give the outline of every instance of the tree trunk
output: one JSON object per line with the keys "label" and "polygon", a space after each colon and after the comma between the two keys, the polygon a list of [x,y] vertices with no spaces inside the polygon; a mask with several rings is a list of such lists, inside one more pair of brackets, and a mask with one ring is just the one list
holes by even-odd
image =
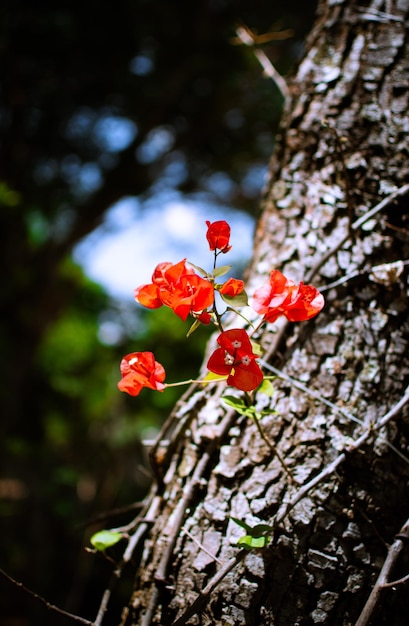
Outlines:
{"label": "tree trunk", "polygon": [[[126,556],[140,559],[132,599],[123,614],[123,625],[218,624],[225,626],[272,624],[279,626],[316,624],[355,625],[386,558],[390,542],[404,543],[409,512],[409,417],[406,388],[409,375],[408,275],[406,261],[409,245],[408,182],[409,0],[322,0],[304,57],[289,85],[290,93],[257,228],[254,255],[247,277],[249,293],[265,281],[274,267],[292,278],[322,287],[327,306],[314,320],[300,324],[278,323],[268,327],[261,337],[266,374],[278,374],[273,398],[258,393],[256,407],[271,410],[261,421],[262,429],[286,463],[287,472],[252,420],[226,409],[221,403],[222,385],[193,386],[174,410],[152,455],[159,480],[146,502],[144,519],[131,539]],[[398,625],[407,624],[407,586],[402,584],[379,590],[377,610],[369,607],[359,623]],[[231,519],[235,517],[251,526],[265,522],[273,528],[267,548],[247,551],[236,544],[245,531]],[[408,574],[409,557],[403,549],[386,575],[389,581]],[[135,547],[141,539],[146,539],[139,554]]]}

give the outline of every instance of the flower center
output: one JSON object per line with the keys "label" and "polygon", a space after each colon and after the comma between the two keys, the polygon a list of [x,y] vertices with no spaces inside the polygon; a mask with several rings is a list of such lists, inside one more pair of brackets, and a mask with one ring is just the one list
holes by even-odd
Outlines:
{"label": "flower center", "polygon": [[237,349],[241,347],[242,343],[240,341],[236,340],[235,339],[232,343],[233,348]]}
{"label": "flower center", "polygon": [[245,355],[242,359],[241,361],[243,365],[248,366],[250,364],[251,360],[251,358],[247,355]]}
{"label": "flower center", "polygon": [[225,365],[233,365],[234,363],[234,357],[228,353],[226,352],[224,357],[224,361]]}

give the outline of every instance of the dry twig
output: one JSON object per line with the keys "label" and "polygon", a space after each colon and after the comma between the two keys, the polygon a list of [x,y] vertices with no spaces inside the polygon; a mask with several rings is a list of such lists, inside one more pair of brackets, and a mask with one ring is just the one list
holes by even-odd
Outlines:
{"label": "dry twig", "polygon": [[399,580],[388,582],[389,577],[405,544],[407,545],[409,538],[409,518],[399,531],[390,547],[386,558],[377,580],[367,601],[355,625],[356,626],[367,626],[377,607],[382,591],[386,588],[405,583],[409,579],[408,575]]}

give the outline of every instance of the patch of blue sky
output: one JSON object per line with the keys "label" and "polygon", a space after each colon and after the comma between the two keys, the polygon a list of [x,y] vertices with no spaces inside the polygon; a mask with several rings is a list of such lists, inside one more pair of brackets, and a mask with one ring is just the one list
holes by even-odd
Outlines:
{"label": "patch of blue sky", "polygon": [[232,275],[237,275],[234,271],[236,266],[241,269],[251,258],[254,226],[254,219],[246,213],[210,203],[204,199],[197,198],[188,200],[176,192],[172,193],[157,194],[142,205],[136,198],[126,198],[117,203],[108,211],[104,223],[80,243],[74,251],[74,257],[89,277],[103,286],[112,297],[132,301],[135,287],[150,282],[153,271],[157,264],[164,261],[175,263],[184,258],[207,270],[211,270],[213,259],[206,238],[206,220],[214,221],[224,219],[231,225],[232,233],[231,237],[232,249],[226,256],[220,257],[219,264],[232,265]]}

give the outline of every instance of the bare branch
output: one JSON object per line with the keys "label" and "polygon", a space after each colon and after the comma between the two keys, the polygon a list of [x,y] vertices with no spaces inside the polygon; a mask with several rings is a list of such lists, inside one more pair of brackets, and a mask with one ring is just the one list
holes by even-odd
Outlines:
{"label": "bare branch", "polygon": [[182,626],[194,615],[199,612],[206,603],[211,593],[218,585],[245,557],[248,553],[247,550],[243,549],[234,557],[227,562],[215,575],[207,584],[192,604],[171,626]]}
{"label": "bare branch", "polygon": [[199,541],[184,527],[180,528],[198,547],[213,560],[222,566],[224,564],[217,557],[208,550],[206,548],[203,544]]}
{"label": "bare branch", "polygon": [[255,47],[256,37],[248,27],[238,26],[236,29],[236,33],[239,40],[245,45],[250,47],[251,45],[254,54],[263,69],[264,75],[273,80],[285,100],[288,100],[290,93],[286,81],[278,72],[263,50]]}
{"label": "bare branch", "polygon": [[346,459],[347,453],[357,450],[362,447],[375,431],[381,428],[389,422],[402,408],[405,404],[409,402],[409,387],[408,387],[400,400],[382,418],[378,420],[376,424],[370,426],[359,438],[349,445],[347,449],[343,452],[312,479],[303,485],[299,491],[295,494],[291,500],[284,504],[281,510],[277,514],[275,522],[277,524],[283,520],[289,512],[308,492],[325,478],[334,473],[338,466]]}
{"label": "bare branch", "polygon": [[[388,584],[388,578],[396,562],[403,547],[409,538],[409,518],[402,527],[388,551],[388,553],[375,585],[355,625],[356,626],[367,626],[377,606],[383,589],[390,586],[394,586],[400,582],[399,580]],[[409,575],[400,580],[405,583]]]}
{"label": "bare branch", "polygon": [[39,602],[49,610],[55,613],[57,613],[69,619],[85,626],[95,626],[95,623],[68,612],[50,603],[41,596],[35,592],[29,589],[21,582],[17,581],[0,568],[0,575],[11,583],[15,586],[22,590],[26,595],[28,595]]}
{"label": "bare branch", "polygon": [[[352,223],[350,230],[354,231],[359,229],[365,223],[381,211],[392,204],[397,199],[404,196],[409,193],[409,183],[408,183],[395,191],[381,201]],[[311,269],[306,278],[306,282],[309,282],[329,259],[340,250],[350,237],[350,232],[348,232],[338,243],[319,259],[319,260]]]}

